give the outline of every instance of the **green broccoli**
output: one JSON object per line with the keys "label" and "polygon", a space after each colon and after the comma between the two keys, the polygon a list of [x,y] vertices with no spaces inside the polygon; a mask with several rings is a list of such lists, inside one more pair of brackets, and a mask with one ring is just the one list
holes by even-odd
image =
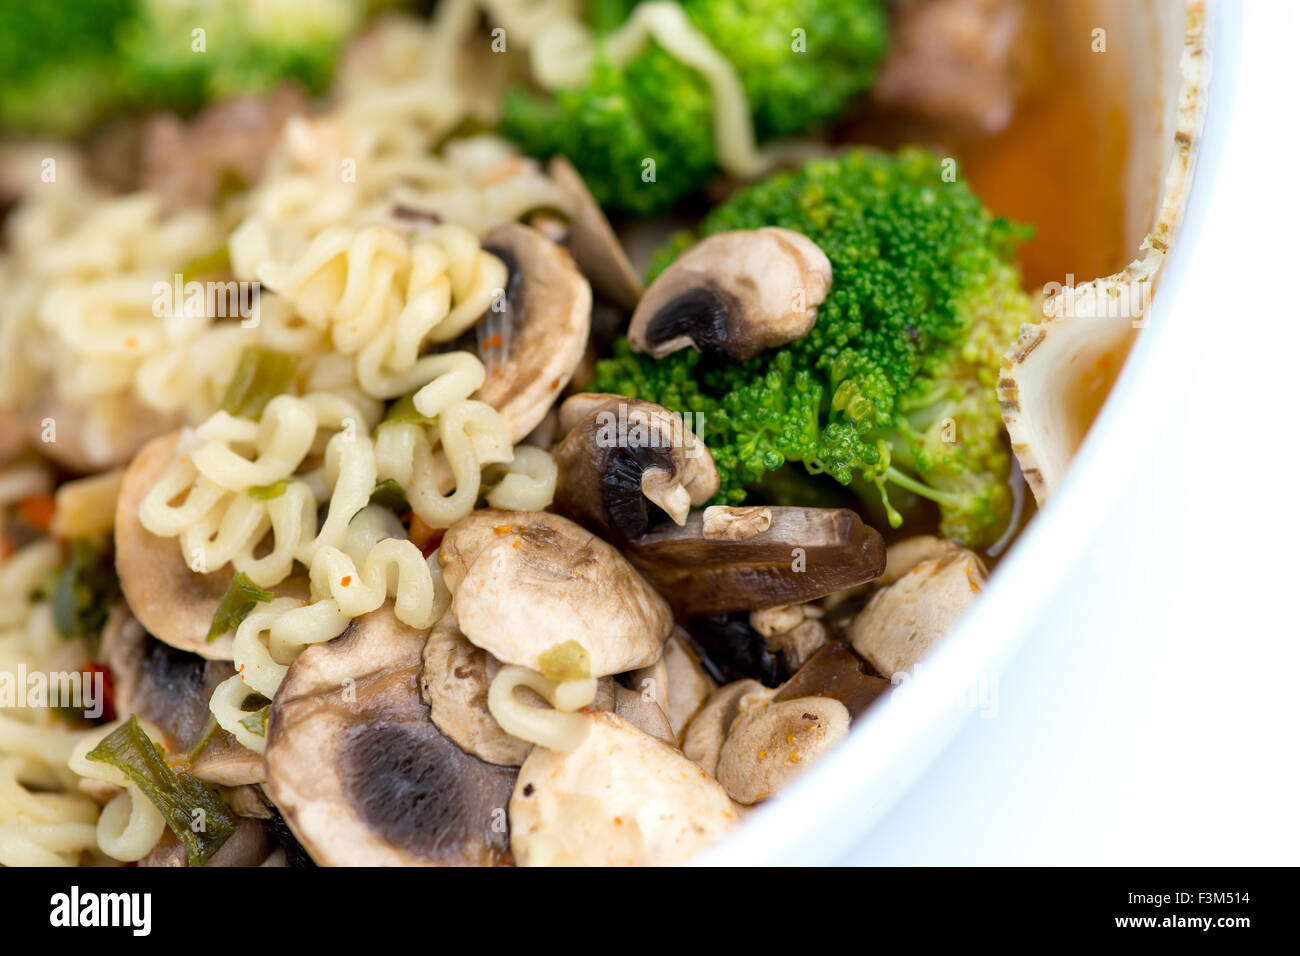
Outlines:
{"label": "green broccoli", "polygon": [[[600,203],[615,211],[643,215],[666,210],[702,187],[717,167],[713,144],[711,92],[703,77],[652,43],[625,64],[617,65],[599,55],[587,84],[579,88],[557,90],[549,99],[517,88],[506,96],[501,129],[530,154],[543,157],[562,152],[575,163]],[[846,103],[869,86],[885,49],[887,23],[883,0],[681,0],[687,17],[734,65],[748,99],[759,141],[798,134],[838,115]],[[607,0],[588,10],[597,31],[609,25],[614,13],[628,6]],[[642,179],[647,158],[655,162],[653,185]]]}
{"label": "green broccoli", "polygon": [[184,113],[193,112],[212,99],[236,93],[265,91],[285,80],[295,80],[311,92],[323,92],[342,43],[361,22],[372,5],[365,0],[321,0],[306,7],[291,0],[5,0],[0,5],[0,126],[11,130],[70,136],[123,109],[169,108]]}
{"label": "green broccoli", "polygon": [[[995,392],[1000,357],[1022,324],[1034,319],[1011,255],[1030,230],[990,215],[965,183],[945,175],[942,161],[918,149],[891,155],[858,151],[778,174],[733,196],[703,221],[700,234],[773,225],[799,231],[821,246],[834,268],[833,284],[811,331],[801,339],[737,364],[682,350],[658,361],[630,351],[625,338],[599,366],[591,389],[651,400],[678,411],[697,413],[700,434],[713,453],[723,480],[714,503],[739,503],[792,461],[813,475],[824,473],[864,497],[882,502],[892,526],[902,523],[887,494],[890,485],[938,503],[944,535],[973,546],[988,546],[1005,528],[1011,511],[1010,462]],[[683,234],[660,253],[655,270],[662,269],[696,237]]]}

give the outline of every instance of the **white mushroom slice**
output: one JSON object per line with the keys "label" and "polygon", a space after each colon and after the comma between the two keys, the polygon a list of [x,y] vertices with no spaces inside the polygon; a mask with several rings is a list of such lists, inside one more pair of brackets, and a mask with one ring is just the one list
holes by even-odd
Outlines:
{"label": "white mushroom slice", "polygon": [[737,507],[722,506],[712,506],[705,509],[703,514],[702,535],[707,539],[713,539],[735,541],[748,539],[769,529],[772,522],[772,513],[770,508],[763,506]]}
{"label": "white mushroom slice", "polygon": [[734,721],[743,711],[765,704],[774,692],[753,679],[744,679],[727,684],[720,688],[706,701],[686,727],[683,737],[683,752],[710,776],[715,776],[721,749]]}
{"label": "white mushroom slice", "polygon": [[959,552],[963,549],[955,543],[933,535],[916,535],[898,541],[889,545],[886,554],[886,566],[884,574],[873,584],[880,586],[891,584],[906,574],[922,562],[936,560]]}
{"label": "white mushroom slice", "polygon": [[832,270],[829,260],[817,245],[799,233],[771,226],[755,230],[725,232],[706,237],[686,251],[650,285],[634,312],[627,334],[632,349],[659,358],[689,346],[708,355],[742,362],[764,350],[803,337],[815,323],[818,308],[831,286]]}
{"label": "white mushroom slice", "polygon": [[974,553],[961,550],[946,557],[920,563],[893,584],[877,593],[849,625],[848,636],[855,650],[888,679],[912,669],[916,663],[953,625],[981,591],[987,573]]}
{"label": "white mushroom slice", "polygon": [[[509,734],[498,724],[488,708],[488,695],[493,680],[501,669],[501,664],[487,652],[469,642],[459,630],[453,613],[448,612],[433,628],[424,647],[420,680],[423,699],[430,707],[430,717],[440,730],[466,752],[490,763],[506,766],[519,766],[533,744]],[[546,703],[538,696],[535,707]],[[525,687],[519,693],[530,693]]]}
{"label": "white mushroom slice", "polygon": [[512,852],[519,865],[670,865],[682,863],[709,845],[738,820],[736,809],[724,791],[674,748],[647,735],[616,714],[600,713],[588,717],[591,726],[583,745],[565,755],[536,747],[522,766],[509,805]]}
{"label": "white mushroom slice", "polygon": [[353,621],[338,639],[308,647],[290,667],[272,705],[266,749],[267,789],[292,831],[316,862],[323,865],[439,865],[500,863],[506,858],[507,840],[504,814],[516,771],[481,761],[461,750],[429,720],[429,709],[420,698],[419,675],[427,633],[401,625],[389,605]]}
{"label": "white mushroom slice", "polygon": [[686,728],[703,704],[718,687],[709,676],[695,655],[686,645],[678,633],[674,632],[665,644],[662,662],[667,676],[668,687],[666,713],[676,739],[680,741]]}
{"label": "white mushroom slice", "polygon": [[604,214],[577,171],[566,157],[557,154],[547,166],[548,175],[570,200],[570,221],[568,235],[568,244],[575,259],[597,293],[622,309],[630,310],[634,308],[644,291],[642,283]]}
{"label": "white mushroom slice", "polygon": [[614,540],[635,538],[651,527],[655,505],[678,525],[685,524],[692,506],[702,505],[717,492],[720,479],[710,451],[684,424],[683,419],[657,404],[610,394],[579,393],[566,400],[559,411],[563,438],[553,451],[558,473],[554,502],[555,510]]}
{"label": "white mushroom slice", "polygon": [[717,778],[731,797],[741,804],[750,805],[774,795],[805,767],[848,735],[850,715],[843,703],[828,697],[806,697],[767,704],[741,713],[736,719],[721,749],[717,767]]}
{"label": "white mushroom slice", "polygon": [[511,443],[519,443],[540,423],[582,360],[590,328],[592,301],[590,285],[578,270],[568,252],[534,229],[515,223],[498,226],[484,237],[483,249],[504,261],[509,275],[500,310],[495,304],[476,325],[479,351],[488,373],[476,396],[496,409],[504,419]]}
{"label": "white mushroom slice", "polygon": [[486,510],[477,511],[448,530],[439,549],[439,560],[461,633],[502,662],[530,668],[554,679],[597,678],[640,668],[657,660],[672,626],[672,614],[663,599],[649,586],[615,548],[560,515]]}

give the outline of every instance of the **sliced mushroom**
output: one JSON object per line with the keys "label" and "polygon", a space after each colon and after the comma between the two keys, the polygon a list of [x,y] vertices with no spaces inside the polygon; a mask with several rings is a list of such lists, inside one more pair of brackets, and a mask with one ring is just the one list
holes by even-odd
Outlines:
{"label": "sliced mushroom", "polygon": [[670,865],[682,863],[714,841],[738,819],[737,811],[724,791],[673,747],[647,735],[616,714],[600,713],[589,716],[591,727],[583,745],[564,755],[538,746],[523,764],[510,801],[511,845],[516,861],[522,865]]}
{"label": "sliced mushroom", "polygon": [[790,679],[779,688],[771,699],[775,702],[814,696],[833,698],[845,706],[851,718],[855,720],[892,687],[891,682],[875,673],[867,662],[857,655],[842,641],[832,640],[809,658]]}
{"label": "sliced mushroom", "polygon": [[[531,744],[509,734],[499,726],[488,709],[488,694],[491,683],[501,666],[500,662],[486,651],[474,645],[460,632],[453,612],[448,611],[435,625],[424,647],[420,680],[423,698],[430,708],[430,717],[440,730],[463,750],[487,762],[504,766],[519,766],[526,757]],[[539,696],[535,706],[545,706]],[[533,693],[525,687],[517,693]]]}
{"label": "sliced mushroom", "polygon": [[722,746],[717,763],[717,779],[733,799],[744,805],[750,805],[776,794],[805,767],[848,735],[850,715],[842,703],[830,697],[805,697],[791,700],[772,701],[739,713]]}
{"label": "sliced mushroom", "polygon": [[502,661],[549,674],[585,655],[585,674],[572,675],[598,677],[626,672],[655,662],[673,625],[667,604],[613,547],[560,515],[541,512],[527,513],[483,509],[447,530],[438,557],[460,629],[468,639]]}
{"label": "sliced mushroom", "polygon": [[733,723],[743,711],[766,704],[773,692],[755,680],[743,679],[722,686],[707,700],[687,726],[683,738],[683,753],[711,776],[716,775],[720,752]]}
{"label": "sliced mushroom", "polygon": [[628,330],[628,340],[632,348],[659,358],[689,346],[711,358],[744,361],[765,350],[803,337],[815,323],[818,308],[831,286],[832,272],[829,260],[817,245],[799,233],[773,226],[756,230],[724,232],[707,237],[686,251],[650,285],[635,311]]}
{"label": "sliced mushroom", "polygon": [[[206,867],[245,867],[262,865],[276,848],[265,824],[260,821],[242,817],[236,820],[236,829],[206,862]],[[162,838],[150,853],[140,860],[138,865],[144,867],[187,867],[189,863],[184,847],[169,830],[165,830]]]}
{"label": "sliced mushroom", "polygon": [[[208,641],[207,636],[214,616],[234,576],[230,566],[205,574],[194,573],[186,562],[179,541],[151,534],[139,521],[139,504],[170,464],[180,440],[180,432],[174,432],[146,443],[125,471],[115,513],[114,534],[116,567],[122,590],[133,614],[150,634],[172,647],[214,660],[232,660],[233,632]],[[275,587],[277,595],[308,599],[309,586],[305,572],[299,572]]]}
{"label": "sliced mushroom", "polygon": [[891,678],[900,672],[910,671],[916,663],[953,625],[982,589],[987,574],[977,556],[964,549],[942,558],[921,562],[888,587],[877,593],[849,626],[848,635],[855,650],[882,674]]}
{"label": "sliced mushroom", "polygon": [[630,263],[624,250],[603,212],[572,163],[565,156],[557,155],[548,164],[547,173],[570,201],[570,220],[568,232],[568,243],[574,258],[599,295],[626,311],[634,309],[644,290],[640,277]]}
{"label": "sliced mushroom", "polygon": [[477,326],[480,351],[488,374],[476,397],[494,407],[504,419],[511,442],[518,443],[541,422],[581,361],[589,333],[592,302],[590,285],[577,268],[568,252],[534,229],[515,223],[506,223],[495,228],[484,237],[483,248],[504,261],[509,274],[501,311],[489,310]]}
{"label": "sliced mushroom", "polygon": [[629,558],[660,592],[666,595],[681,616],[708,615],[801,603],[877,578],[885,568],[885,549],[880,535],[849,510],[773,506],[771,527],[745,540],[708,539],[703,533],[702,513],[692,513],[684,526],[662,525],[624,545]]}
{"label": "sliced mushroom", "polygon": [[717,687],[700,663],[699,659],[686,642],[678,628],[664,645],[663,663],[668,684],[666,713],[676,739],[680,741],[688,724]]}
{"label": "sliced mushroom", "polygon": [[159,727],[174,751],[184,754],[199,750],[187,769],[193,775],[214,784],[229,786],[256,783],[263,779],[261,756],[240,745],[232,736],[219,728],[208,733],[212,725],[208,703],[215,687],[236,673],[231,663],[206,659],[172,647],[152,637],[123,605],[112,608],[102,635],[101,654],[113,675],[114,703],[120,714],[135,714]]}
{"label": "sliced mushroom", "polygon": [[272,704],[265,757],[268,791],[298,840],[321,865],[437,865],[501,863],[507,855],[505,813],[516,771],[490,764],[465,753],[429,720],[429,710],[420,698],[419,675],[427,633],[401,625],[387,606],[353,621],[342,635],[329,642],[308,647],[291,666]]}
{"label": "sliced mushroom", "polygon": [[621,717],[651,737],[661,740],[675,748],[677,744],[676,736],[664,710],[654,695],[648,690],[625,687],[615,682],[613,689],[614,713]]}
{"label": "sliced mushroom", "polygon": [[228,566],[208,574],[197,574],[188,567],[177,540],[153,535],[140,523],[139,510],[142,500],[171,463],[180,441],[179,431],[149,441],[126,469],[116,510],[114,531],[116,566],[123,593],[134,615],[149,633],[173,647],[211,659],[232,660],[233,634],[225,634],[208,643],[207,635],[214,616],[234,574]]}
{"label": "sliced mushroom", "polygon": [[931,535],[916,535],[891,543],[887,549],[885,573],[873,584],[881,587],[894,583],[922,562],[936,560],[958,553],[962,550],[959,545],[945,539]]}
{"label": "sliced mushroom", "polygon": [[554,451],[558,474],[553,508],[593,531],[619,541],[638,537],[663,520],[663,514],[679,525],[684,523],[692,506],[702,505],[719,490],[719,475],[708,448],[685,427],[681,419],[660,405],[613,395],[582,393],[571,397],[561,406],[560,423],[565,435]]}

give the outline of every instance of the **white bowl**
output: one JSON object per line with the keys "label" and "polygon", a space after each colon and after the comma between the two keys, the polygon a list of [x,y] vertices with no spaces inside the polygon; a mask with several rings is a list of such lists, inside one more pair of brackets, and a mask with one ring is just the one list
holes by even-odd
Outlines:
{"label": "white bowl", "polygon": [[[1159,421],[1175,396],[1165,386],[1169,377],[1151,374],[1175,330],[1171,308],[1202,224],[1207,193],[1219,173],[1222,143],[1215,138],[1231,106],[1241,54],[1242,9],[1236,4],[1209,3],[1204,43],[1210,68],[1205,127],[1186,208],[1150,310],[1123,369],[1072,464],[1067,477],[1000,564],[980,600],[927,659],[918,674],[868,711],[842,745],[810,768],[785,793],[749,814],[744,824],[697,863],[704,865],[794,865],[832,862],[857,841],[931,765],[964,724],[974,718],[990,681],[994,681],[1041,619],[1047,597],[1059,592],[1077,542],[1087,539],[1097,513],[1121,493],[1154,423]],[[1182,36],[1170,37],[1170,25],[1182,21],[1181,4],[1152,0],[1134,17],[1135,33],[1145,30],[1147,50],[1156,47],[1155,66],[1144,75],[1152,89],[1162,85],[1160,116],[1132,124],[1150,135],[1133,137],[1133,191],[1160,180],[1168,155],[1170,116],[1176,109],[1177,67]],[[1158,205],[1154,191],[1147,198],[1145,232]],[[1129,193],[1138,208],[1142,206],[1140,192]]]}

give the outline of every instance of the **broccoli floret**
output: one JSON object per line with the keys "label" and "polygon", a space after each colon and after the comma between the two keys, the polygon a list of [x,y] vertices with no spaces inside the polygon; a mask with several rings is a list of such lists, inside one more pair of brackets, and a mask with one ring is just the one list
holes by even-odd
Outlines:
{"label": "broccoli floret", "polygon": [[[736,194],[704,219],[698,234],[775,225],[801,232],[819,245],[832,263],[833,283],[811,331],[801,339],[736,364],[683,350],[657,361],[631,352],[624,338],[599,366],[591,389],[651,400],[691,414],[717,463],[723,482],[715,503],[739,503],[762,484],[765,476],[791,462],[881,500],[895,527],[902,520],[887,498],[890,485],[932,500],[939,505],[944,535],[972,546],[989,545],[1005,527],[1010,513],[1010,456],[1004,440],[995,389],[1000,356],[1024,322],[1032,321],[1030,300],[1019,288],[1019,272],[1012,263],[1014,248],[1030,231],[989,214],[963,181],[945,181],[942,161],[918,149],[892,155],[857,151],[781,173]],[[664,268],[696,236],[681,235],[659,254],[655,269]]]}
{"label": "broccoli floret", "polygon": [[235,93],[265,91],[285,80],[295,80],[312,93],[324,91],[343,40],[361,23],[369,6],[366,0],[321,0],[305,6],[292,0],[5,0],[0,5],[0,128],[66,136],[80,133],[94,123],[122,109],[169,108],[184,113],[195,111],[210,100]]}
{"label": "broccoli floret", "polygon": [[120,29],[135,17],[136,0],[5,0],[0,5],[0,126],[62,135],[74,133],[101,116],[120,94],[116,63],[116,38]]}
{"label": "broccoli floret", "polygon": [[313,94],[325,91],[339,48],[365,15],[365,0],[319,0],[307,5],[288,0],[140,0],[141,15],[123,30],[120,43],[123,75],[133,97],[140,104],[166,106],[189,113],[208,101],[240,92],[265,92],[285,80],[296,81]]}
{"label": "broccoli floret", "polygon": [[[652,43],[621,67],[599,56],[588,83],[578,88],[563,89],[548,98],[522,90],[511,91],[504,104],[502,130],[533,156],[565,153],[581,171],[597,200],[614,211],[642,215],[664,210],[700,189],[717,168],[712,131],[712,95],[704,78]],[[752,111],[759,140],[798,134],[836,116],[850,99],[869,86],[885,48],[887,21],[882,0],[681,0],[688,18],[735,66]],[[606,27],[620,5],[612,0],[588,10],[596,28]],[[645,160],[654,160],[654,179],[647,182]]]}

